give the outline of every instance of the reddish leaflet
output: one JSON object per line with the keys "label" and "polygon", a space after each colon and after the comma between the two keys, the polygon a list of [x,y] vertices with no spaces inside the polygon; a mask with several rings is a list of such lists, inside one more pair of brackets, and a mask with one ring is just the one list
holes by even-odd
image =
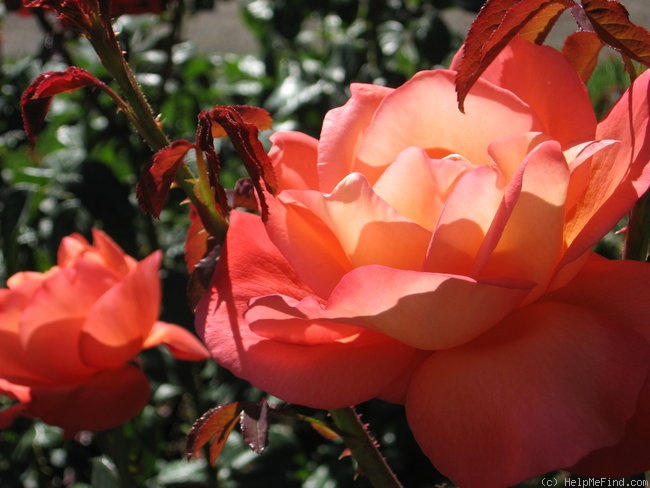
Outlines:
{"label": "reddish leaflet", "polygon": [[572,0],[488,0],[470,28],[464,48],[462,61],[459,66],[456,85],[459,107],[463,111],[463,102],[472,86],[482,73],[514,36],[518,34],[533,42],[541,44],[561,13],[567,9],[571,10],[581,32],[579,36],[570,36],[563,51],[584,80],[588,78],[593,70],[600,47],[607,45],[619,51],[625,60],[634,60],[650,66],[650,33],[645,29],[632,23],[625,7],[615,0],[583,0],[579,5]]}

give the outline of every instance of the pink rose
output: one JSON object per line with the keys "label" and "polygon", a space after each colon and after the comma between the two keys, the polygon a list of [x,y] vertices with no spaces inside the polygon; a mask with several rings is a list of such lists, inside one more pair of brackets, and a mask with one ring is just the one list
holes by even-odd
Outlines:
{"label": "pink rose", "polygon": [[225,247],[209,292],[198,307],[197,327],[216,360],[240,377],[286,401],[324,409],[344,407],[377,397],[405,404],[408,421],[420,446],[438,469],[462,487],[499,488],[561,467],[592,476],[620,476],[650,469],[650,386],[646,386],[650,367],[650,267],[647,263],[604,260],[590,248],[618,222],[650,185],[649,72],[640,76],[603,122],[597,123],[584,85],[560,53],[516,38],[500,55],[468,94],[464,115],[457,110],[453,69],[422,72],[397,89],[354,84],[350,101],[325,116],[320,141],[296,132],[274,134],[271,155],[279,186],[277,196],[267,195],[270,212],[266,225],[255,215],[234,211]]}
{"label": "pink rose", "polygon": [[63,239],[58,254],[58,265],[45,273],[25,272],[15,274],[8,281],[9,289],[0,289],[0,394],[15,402],[0,412],[0,429],[9,426],[17,416],[37,417],[52,425],[61,426],[69,435],[81,430],[99,431],[117,426],[136,415],[147,403],[149,395],[149,382],[137,365],[136,356],[144,349],[164,344],[175,357],[185,360],[201,360],[210,356],[200,341],[184,328],[157,320],[160,308],[161,292],[158,274],[162,253],[157,252],[139,262],[128,256],[103,232],[95,230],[93,246],[76,234]]}

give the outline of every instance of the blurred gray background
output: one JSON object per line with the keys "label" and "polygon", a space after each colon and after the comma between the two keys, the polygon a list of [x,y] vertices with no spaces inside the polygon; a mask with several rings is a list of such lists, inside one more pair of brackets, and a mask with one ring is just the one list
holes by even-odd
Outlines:
{"label": "blurred gray background", "polygon": [[[219,2],[213,11],[202,12],[190,17],[184,27],[184,37],[194,43],[200,53],[256,53],[256,42],[243,24],[239,14],[240,3],[236,0],[225,2]],[[3,57],[12,57],[36,52],[42,40],[34,19],[9,13],[0,28],[0,52]],[[618,0],[629,10],[632,21],[650,29],[650,0]],[[448,26],[457,33],[465,34],[473,18],[472,14],[462,10],[448,9],[443,14]],[[567,11],[554,28],[549,39],[550,44],[559,47],[565,37],[577,28],[570,15]]]}

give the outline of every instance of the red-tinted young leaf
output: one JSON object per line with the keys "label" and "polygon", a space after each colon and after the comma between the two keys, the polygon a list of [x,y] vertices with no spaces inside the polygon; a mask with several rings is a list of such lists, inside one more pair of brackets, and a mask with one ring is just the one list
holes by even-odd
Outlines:
{"label": "red-tinted young leaf", "polygon": [[269,410],[267,401],[263,400],[258,404],[246,404],[240,416],[240,426],[243,437],[249,448],[258,454],[262,453],[268,444]]}
{"label": "red-tinted young leaf", "polygon": [[460,111],[464,110],[464,99],[472,86],[489,65],[514,36],[523,31],[529,40],[537,41],[543,38],[562,11],[575,5],[573,0],[488,0],[479,13],[469,30],[463,49],[462,59],[458,69],[456,80],[456,90]]}
{"label": "red-tinted young leaf", "polygon": [[603,44],[600,39],[594,32],[584,31],[578,31],[567,37],[563,46],[562,51],[564,55],[576,71],[584,83],[586,84],[593,72],[597,64],[599,54],[603,46]]}
{"label": "red-tinted young leaf", "polygon": [[236,402],[216,407],[203,414],[199,419],[195,421],[187,437],[187,457],[190,459],[197,456],[202,447],[209,442],[210,446],[209,463],[214,465],[230,434],[239,421],[240,414],[244,406],[242,402]]}
{"label": "red-tinted young leaf", "polygon": [[[224,188],[221,184],[219,175],[221,168],[220,161],[214,146],[212,132],[212,120],[208,111],[201,111],[198,116],[198,120],[196,134],[195,138],[196,144],[203,152],[205,157],[207,176],[210,188],[212,189],[217,206],[222,216],[225,217],[229,214],[231,207],[228,202],[227,194]],[[203,171],[199,168],[199,172]]]}
{"label": "red-tinted young leaf", "polygon": [[582,0],[582,7],[594,30],[604,43],[621,52],[624,56],[650,66],[650,32],[644,28],[633,23],[629,19],[629,15],[625,7],[615,0]]}
{"label": "red-tinted young leaf", "polygon": [[154,156],[151,161],[143,170],[139,178],[136,188],[136,197],[141,208],[155,217],[159,217],[176,174],[183,162],[185,156],[189,150],[194,148],[195,145],[186,140],[178,140],[157,152]]}
{"label": "red-tinted young leaf", "polygon": [[[217,106],[210,111],[211,120],[225,131],[243,162],[250,176],[259,198],[262,219],[266,221],[268,210],[262,186],[262,181],[266,190],[273,194],[277,185],[274,171],[270,160],[258,138],[258,127],[251,123],[246,122],[241,114],[241,107]],[[249,113],[258,114],[257,110],[253,110]],[[254,120],[258,120],[260,115],[256,115]],[[215,124],[211,132],[215,134]]]}
{"label": "red-tinted young leaf", "polygon": [[561,3],[549,3],[536,13],[517,33],[517,34],[526,39],[537,44],[542,44],[560,16],[567,8],[565,4]]}
{"label": "red-tinted young leaf", "polygon": [[53,96],[61,93],[74,91],[85,86],[95,86],[114,95],[107,85],[85,70],[77,67],[70,67],[62,72],[48,72],[40,74],[29,86],[21,96],[21,106],[23,122],[26,133],[31,144],[35,145],[36,137],[42,126]]}
{"label": "red-tinted young leaf", "polygon": [[[265,110],[259,107],[243,105],[234,105],[228,107],[235,111],[240,115],[243,122],[250,124],[261,130],[271,129],[272,125],[272,119],[269,113]],[[216,123],[212,125],[212,137],[215,138],[227,137],[229,135],[224,128],[220,124]],[[213,108],[219,108],[218,106]]]}

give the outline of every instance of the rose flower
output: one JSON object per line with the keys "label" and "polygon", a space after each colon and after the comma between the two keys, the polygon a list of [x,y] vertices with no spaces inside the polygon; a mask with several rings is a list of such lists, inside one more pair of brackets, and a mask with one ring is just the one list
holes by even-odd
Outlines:
{"label": "rose flower", "polygon": [[0,429],[9,426],[17,416],[37,417],[49,424],[62,427],[68,436],[80,430],[99,431],[117,426],[138,414],[149,399],[149,382],[136,363],[136,355],[144,349],[164,344],[173,355],[182,360],[205,360],[209,355],[200,341],[184,328],[157,320],[160,308],[161,290],[158,274],[162,253],[156,252],[139,262],[128,256],[103,232],[95,229],[93,246],[78,234],[63,239],[58,252],[58,265],[44,273],[32,272],[17,273],[8,280],[9,289],[0,289],[0,397],[11,400],[11,405],[0,411]]}
{"label": "rose flower", "polygon": [[439,470],[463,488],[499,488],[560,468],[591,476],[620,476],[650,469],[650,389],[647,385],[650,366],[650,267],[647,263],[605,260],[591,250],[650,186],[649,71],[640,76],[603,121],[597,123],[585,86],[559,51],[515,38],[485,72],[466,97],[464,114],[457,109],[453,69],[420,72],[398,89],[354,84],[350,101],[326,114],[319,140],[297,132],[275,133],[270,153],[279,187],[276,195],[267,195],[268,222],[248,213],[233,212],[225,246],[209,290],[197,309],[197,329],[219,364],[258,387],[286,401],[322,409],[340,408],[375,398],[402,403],[417,442]]}

